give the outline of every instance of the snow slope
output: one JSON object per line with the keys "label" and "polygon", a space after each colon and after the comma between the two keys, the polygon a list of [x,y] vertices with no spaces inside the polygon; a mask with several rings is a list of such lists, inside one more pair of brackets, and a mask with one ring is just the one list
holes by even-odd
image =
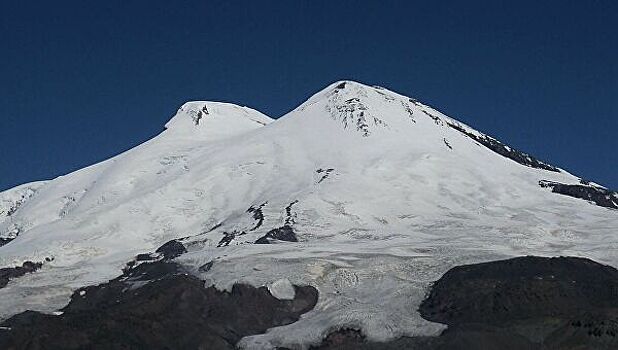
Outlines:
{"label": "snow slope", "polygon": [[[454,265],[521,255],[580,255],[618,267],[618,211],[596,206],[583,200],[560,195],[538,185],[541,180],[578,185],[580,178],[518,152],[422,103],[383,88],[343,80],[326,87],[290,113],[275,121],[246,107],[210,102],[190,102],[181,107],[159,136],[116,157],[48,182],[37,183],[9,218],[0,216],[0,237],[20,226],[19,236],[0,248],[0,267],[50,259],[40,271],[12,281],[0,293],[0,319],[27,309],[52,311],[64,305],[75,288],[112,279],[135,254],[151,251],[171,239],[181,239],[189,251],[177,259],[222,289],[238,281],[267,286],[283,298],[290,298],[290,284],[311,284],[321,291],[318,306],[297,322],[241,341],[247,348],[270,348],[275,345],[303,346],[320,340],[328,331],[341,326],[361,327],[371,339],[382,340],[403,335],[437,334],[443,326],[423,320],[416,311],[430,283]],[[285,227],[292,229],[298,242],[287,242],[269,238],[270,244],[253,244],[274,229]],[[1,204],[21,193],[19,188],[0,193]],[[210,270],[198,268],[212,262]]]}
{"label": "snow slope", "polygon": [[24,184],[0,193],[0,224],[4,227],[3,231],[0,231],[0,246],[15,238],[20,232],[24,230],[23,221],[21,225],[13,222],[12,217],[15,212],[31,198],[36,194],[37,190],[45,184],[45,180],[44,181],[36,182]]}

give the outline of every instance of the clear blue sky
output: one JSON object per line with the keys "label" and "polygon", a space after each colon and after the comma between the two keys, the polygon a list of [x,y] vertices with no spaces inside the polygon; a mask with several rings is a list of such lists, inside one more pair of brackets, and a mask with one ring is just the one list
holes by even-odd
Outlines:
{"label": "clear blue sky", "polygon": [[156,1],[3,1],[0,6],[0,137],[3,152],[0,158],[0,191],[24,182],[55,177],[108,158],[155,136],[183,102],[196,99],[228,101],[253,107],[275,118],[282,115],[328,84],[344,78],[383,86],[419,99],[501,140],[571,172],[618,189],[618,1]]}

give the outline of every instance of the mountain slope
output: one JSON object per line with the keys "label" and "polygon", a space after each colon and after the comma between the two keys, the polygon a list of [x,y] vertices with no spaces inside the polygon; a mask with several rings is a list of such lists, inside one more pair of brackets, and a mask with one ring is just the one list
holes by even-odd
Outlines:
{"label": "mountain slope", "polygon": [[[382,88],[346,81],[332,84],[277,121],[247,108],[211,102],[192,102],[184,105],[159,136],[114,158],[45,183],[11,214],[10,221],[0,221],[0,234],[4,235],[19,226],[19,236],[0,248],[0,266],[15,266],[27,261],[46,261],[40,271],[16,279],[0,291],[0,318],[28,309],[52,311],[65,305],[74,289],[114,278],[136,254],[153,251],[168,240],[179,239],[189,251],[176,260],[219,288],[230,288],[236,281],[258,285],[313,285],[321,294],[316,308],[295,323],[240,341],[249,348],[315,342],[335,327],[350,325],[362,328],[370,339],[385,340],[393,337],[437,334],[444,326],[423,320],[416,311],[430,283],[454,265],[521,255],[581,255],[618,267],[616,228],[618,224],[618,212],[571,196],[559,195],[543,184],[582,185],[579,178],[509,147],[417,101]],[[615,193],[607,192],[608,200],[614,204]],[[16,191],[0,193],[3,199]]]}
{"label": "mountain slope", "polygon": [[9,242],[19,235],[22,230],[21,226],[12,222],[12,218],[19,208],[35,195],[38,189],[47,182],[44,181],[30,183],[24,184],[0,193],[0,224],[4,227],[0,234],[0,246],[1,246]]}

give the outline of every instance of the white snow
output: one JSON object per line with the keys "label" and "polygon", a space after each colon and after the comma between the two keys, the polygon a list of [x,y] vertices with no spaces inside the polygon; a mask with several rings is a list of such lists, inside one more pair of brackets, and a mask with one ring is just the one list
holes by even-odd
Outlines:
{"label": "white snow", "polygon": [[28,201],[35,196],[38,190],[46,184],[46,181],[38,181],[40,182],[27,183],[5,191],[0,192],[0,228],[0,238],[15,238],[21,231],[28,228],[13,222],[13,217],[22,206]]}
{"label": "white snow", "polygon": [[186,102],[177,113],[165,126],[169,133],[173,133],[175,137],[186,137],[195,140],[199,139],[210,140],[236,135],[261,127],[272,122],[272,119],[257,111],[247,107],[242,107],[228,103],[201,101]]}
{"label": "white snow", "polygon": [[267,285],[269,291],[272,296],[281,300],[293,300],[295,296],[295,291],[293,286],[290,281],[286,278],[282,278],[275,281]]}
{"label": "white snow", "polygon": [[[249,108],[214,102],[192,102],[184,105],[159,136],[114,158],[44,183],[8,218],[0,216],[0,233],[19,227],[21,231],[15,240],[0,248],[0,268],[53,257],[41,270],[14,280],[0,291],[0,319],[28,309],[50,312],[66,305],[73,290],[117,277],[122,267],[138,253],[150,252],[171,239],[182,238],[189,251],[177,260],[195,269],[195,273],[220,288],[230,288],[236,281],[268,286],[276,297],[290,299],[290,284],[311,284],[320,290],[318,305],[297,322],[241,341],[246,348],[295,347],[317,342],[329,331],[341,326],[359,326],[370,339],[383,340],[403,335],[436,335],[444,326],[423,320],[416,311],[429,285],[454,265],[529,254],[585,256],[618,267],[618,212],[544,190],[537,184],[541,180],[578,184],[578,178],[566,172],[552,172],[523,166],[491,151],[445,124],[457,123],[473,134],[482,134],[421,103],[385,89],[378,89],[348,81],[343,89],[336,88],[341,82],[334,83],[277,121]],[[291,221],[300,242],[261,245],[252,243],[272,229]],[[261,205],[264,219],[261,227],[246,209]],[[228,246],[217,247],[226,232],[247,232],[236,236]],[[196,267],[214,261],[211,270],[201,274]],[[14,196],[17,189],[0,193],[0,200]],[[325,179],[325,169],[333,169]]]}

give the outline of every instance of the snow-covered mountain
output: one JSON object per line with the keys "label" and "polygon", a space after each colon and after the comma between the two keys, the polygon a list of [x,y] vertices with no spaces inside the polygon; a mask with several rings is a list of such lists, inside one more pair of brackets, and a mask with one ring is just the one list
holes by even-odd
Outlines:
{"label": "snow-covered mountain", "polygon": [[137,254],[151,252],[170,240],[177,239],[189,250],[176,260],[219,288],[230,288],[237,281],[269,286],[272,295],[289,296],[290,284],[315,286],[321,294],[317,306],[297,322],[243,339],[240,345],[252,348],[314,343],[331,330],[343,326],[359,326],[370,339],[383,340],[405,335],[435,335],[445,326],[424,320],[416,311],[430,284],[455,265],[530,254],[583,256],[618,267],[618,194],[514,149],[418,101],[383,88],[343,80],[329,86],[277,121],[249,108],[215,102],[188,102],[166,125],[166,130],[146,143],[113,158],[53,180],[28,184],[0,193],[0,236],[5,244],[0,249],[0,268],[21,265],[24,261],[43,262],[41,270],[12,280],[0,292],[0,319],[29,309],[51,312],[64,306],[75,289],[113,279]]}

